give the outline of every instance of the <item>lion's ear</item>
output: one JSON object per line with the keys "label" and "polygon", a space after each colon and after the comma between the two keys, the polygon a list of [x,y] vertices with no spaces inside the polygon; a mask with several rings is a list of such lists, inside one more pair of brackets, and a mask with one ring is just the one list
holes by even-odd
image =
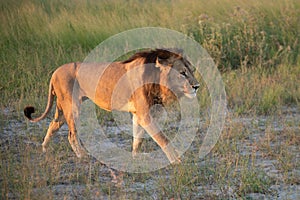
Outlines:
{"label": "lion's ear", "polygon": [[170,59],[171,57],[171,53],[169,51],[163,50],[159,50],[161,51],[158,51],[156,62],[156,67],[159,67],[166,66],[170,65],[171,61]]}
{"label": "lion's ear", "polygon": [[171,66],[173,62],[171,61],[174,60],[170,58],[164,59],[157,57],[155,66],[158,68],[166,67],[167,66]]}
{"label": "lion's ear", "polygon": [[176,60],[181,58],[182,56],[183,51],[180,49],[171,49],[169,50],[162,49],[158,50],[156,62],[156,67],[169,66],[173,65],[173,64]]}
{"label": "lion's ear", "polygon": [[170,65],[169,64],[168,59],[164,59],[157,57],[155,66],[159,68],[162,67]]}

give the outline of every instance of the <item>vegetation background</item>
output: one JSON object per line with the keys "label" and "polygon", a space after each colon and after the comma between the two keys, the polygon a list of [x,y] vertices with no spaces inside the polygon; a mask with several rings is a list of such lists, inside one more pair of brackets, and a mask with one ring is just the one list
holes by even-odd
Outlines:
{"label": "vegetation background", "polygon": [[[0,5],[0,72],[1,144],[0,182],[2,199],[18,198],[27,199],[36,198],[37,188],[49,188],[38,194],[49,194],[54,198],[58,189],[51,191],[52,186],[67,180],[78,185],[85,184],[95,185],[91,177],[99,166],[89,163],[89,176],[85,177],[86,168],[73,158],[67,143],[59,142],[55,143],[53,152],[66,152],[60,155],[50,155],[46,158],[35,158],[41,152],[30,144],[24,144],[24,140],[40,142],[48,125],[44,124],[29,129],[30,125],[24,122],[22,111],[24,106],[29,104],[36,105],[40,112],[44,109],[50,76],[56,68],[65,63],[83,60],[89,52],[108,37],[126,30],[139,27],[163,27],[179,31],[195,39],[209,52],[220,70],[226,87],[228,106],[231,114],[223,135],[211,156],[201,168],[181,167],[165,172],[175,175],[168,187],[163,187],[163,180],[156,184],[165,189],[157,191],[158,197],[180,198],[199,190],[203,198],[226,198],[231,196],[245,198],[251,193],[259,193],[267,195],[275,195],[270,189],[272,185],[299,185],[299,154],[290,148],[299,148],[299,122],[295,116],[299,116],[300,84],[300,2],[296,0],[285,0],[281,1],[271,0],[257,1],[235,0],[213,0],[209,1],[197,0],[186,1],[182,0],[126,1],[116,0],[109,1],[83,0],[1,0]],[[280,172],[280,180],[271,178],[262,167],[256,167],[248,157],[261,162],[264,157],[279,163],[274,167]],[[103,183],[99,194],[91,187],[80,189],[80,197],[96,194],[117,195],[125,192]],[[253,142],[251,139],[252,151],[249,155],[242,155],[237,147],[259,132],[259,142],[255,144],[258,149],[253,153]],[[226,191],[223,196],[217,192],[207,193],[198,187],[208,182],[214,184],[222,191]],[[204,86],[199,93],[200,105],[206,108],[209,104],[209,93]],[[131,180],[147,180],[165,173],[159,171],[158,174],[127,176]],[[232,123],[237,118],[241,119],[246,116],[253,122],[246,126],[243,121]],[[22,136],[8,135],[22,131]],[[74,198],[74,192],[69,195],[63,193],[67,197]],[[279,123],[281,128],[279,133],[275,129]],[[255,157],[258,150],[264,154]],[[284,120],[291,115],[291,121]],[[263,130],[258,129],[263,122]],[[216,164],[217,159],[222,163]],[[151,194],[146,191],[145,196]]]}
{"label": "vegetation background", "polygon": [[220,70],[224,71],[224,80],[228,82],[227,89],[229,104],[236,110],[241,112],[258,111],[264,113],[275,110],[279,105],[299,103],[299,88],[296,83],[299,79],[299,3],[293,0],[279,1],[254,1],[250,3],[246,1],[212,1],[208,3],[204,1],[118,1],[68,0],[64,1],[56,0],[51,1],[43,0],[3,0],[1,4],[1,71],[0,88],[2,96],[1,105],[10,107],[34,101],[45,101],[40,97],[32,94],[46,94],[48,90],[47,86],[51,73],[60,65],[74,61],[82,61],[91,50],[108,37],[123,31],[138,27],[153,26],[170,28],[184,33],[192,37],[202,45],[212,56]]}

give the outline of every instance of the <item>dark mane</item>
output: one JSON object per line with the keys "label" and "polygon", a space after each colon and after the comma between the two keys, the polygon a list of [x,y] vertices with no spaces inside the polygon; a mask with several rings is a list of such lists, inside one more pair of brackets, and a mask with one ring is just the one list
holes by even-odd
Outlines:
{"label": "dark mane", "polygon": [[157,57],[166,58],[170,57],[170,55],[174,54],[180,56],[182,52],[182,50],[178,49],[156,49],[152,50],[147,50],[139,52],[136,53],[126,60],[121,63],[125,64],[131,62],[137,59],[144,58],[145,58],[145,62],[143,63],[155,63],[157,58]]}
{"label": "dark mane", "polygon": [[158,54],[157,51],[153,50],[144,51],[138,52],[136,53],[126,60],[122,62],[124,64],[129,63],[137,59],[143,58],[145,59],[145,63],[155,63],[156,59]]}

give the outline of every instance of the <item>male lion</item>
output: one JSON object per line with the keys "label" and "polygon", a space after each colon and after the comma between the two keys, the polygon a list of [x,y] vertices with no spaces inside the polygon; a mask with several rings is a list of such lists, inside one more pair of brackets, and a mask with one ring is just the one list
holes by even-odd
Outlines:
{"label": "male lion", "polygon": [[[69,130],[68,138],[72,148],[78,157],[83,157],[86,153],[76,135],[77,132],[75,123],[78,118],[81,102],[88,98],[101,108],[108,111],[117,110],[131,112],[133,116],[133,148],[132,152],[135,156],[141,145],[144,129],[162,149],[171,163],[176,163],[180,162],[178,153],[158,127],[151,119],[149,112],[150,108],[155,104],[164,104],[169,102],[173,99],[185,96],[192,98],[196,96],[196,92],[199,87],[199,83],[194,77],[190,62],[186,58],[182,56],[182,52],[168,50],[164,49],[155,49],[134,54],[131,58],[122,62],[104,63],[74,63],[66,64],[58,68],[53,74],[50,82],[47,107],[42,115],[37,118],[32,118],[31,115],[34,111],[34,107],[29,106],[24,109],[25,116],[32,122],[37,122],[45,118],[52,106],[55,95],[57,97],[56,110],[54,119],[50,124],[42,145],[44,152],[51,137],[65,122],[68,124]],[[121,87],[119,82],[122,78]]]}

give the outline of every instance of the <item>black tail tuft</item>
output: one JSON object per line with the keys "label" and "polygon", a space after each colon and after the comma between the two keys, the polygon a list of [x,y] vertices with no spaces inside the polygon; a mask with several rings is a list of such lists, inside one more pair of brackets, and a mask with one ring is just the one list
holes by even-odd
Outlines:
{"label": "black tail tuft", "polygon": [[31,114],[35,112],[35,108],[31,106],[27,106],[26,108],[25,106],[24,112],[25,116],[30,120],[32,119]]}

